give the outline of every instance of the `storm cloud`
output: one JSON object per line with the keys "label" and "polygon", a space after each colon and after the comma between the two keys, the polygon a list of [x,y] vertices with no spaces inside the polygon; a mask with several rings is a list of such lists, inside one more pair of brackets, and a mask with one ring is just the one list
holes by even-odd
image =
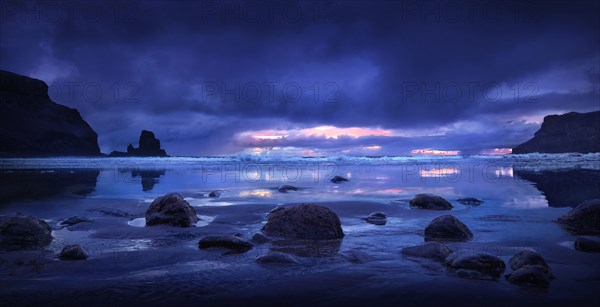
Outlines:
{"label": "storm cloud", "polygon": [[[56,102],[77,108],[98,133],[102,152],[118,150],[135,141],[141,129],[153,130],[171,155],[216,155],[271,152],[281,149],[290,153],[400,155],[422,148],[476,153],[495,148],[510,148],[532,137],[545,115],[576,111],[585,112],[600,109],[600,5],[595,2],[527,2],[349,1],[287,2],[189,1],[41,2],[1,1],[0,6],[0,68],[45,80],[50,86],[50,95]],[[325,127],[390,130],[388,135],[335,135],[295,132]],[[254,139],[252,132],[281,131],[278,135]]]}

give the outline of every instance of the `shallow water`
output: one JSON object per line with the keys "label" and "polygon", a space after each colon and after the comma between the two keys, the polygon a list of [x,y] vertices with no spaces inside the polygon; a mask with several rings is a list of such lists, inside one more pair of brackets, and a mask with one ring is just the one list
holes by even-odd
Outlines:
{"label": "shallow water", "polygon": [[[297,305],[370,305],[373,301],[383,305],[396,305],[398,300],[415,305],[429,305],[450,298],[459,305],[503,305],[516,300],[523,304],[575,303],[589,305],[600,296],[600,256],[573,250],[574,237],[552,221],[586,199],[600,198],[600,155],[562,155],[530,155],[506,157],[382,158],[252,159],[248,157],[143,159],[111,158],[0,159],[0,214],[22,213],[42,218],[55,228],[53,243],[43,251],[1,252],[0,278],[2,299],[35,304],[68,300],[73,303],[108,303],[116,299],[125,302],[162,304],[176,300],[185,304],[195,304],[201,301],[214,305],[239,303],[265,305],[284,299]],[[474,232],[474,238],[467,242],[447,244],[454,250],[486,251],[499,256],[506,262],[518,249],[533,248],[545,256],[557,278],[548,289],[522,288],[508,283],[502,278],[496,281],[468,280],[454,276],[437,263],[406,258],[399,253],[402,248],[423,243],[423,230],[432,219],[443,214],[454,214]],[[346,235],[342,241],[318,243],[278,241],[261,245],[244,254],[226,255],[219,249],[198,250],[197,243],[201,237],[211,234],[240,234],[247,239],[261,230],[268,211],[277,205],[291,205],[304,202],[318,203],[329,207],[339,215]],[[195,208],[200,220],[195,228],[179,228],[163,226],[145,227],[144,212],[154,198],[170,192],[180,193]],[[417,193],[432,193],[444,197],[455,206],[450,212],[411,209],[407,202]],[[298,255],[302,265],[284,266],[263,266],[255,263],[253,258],[269,250],[280,250]],[[64,245],[73,243],[83,245],[92,256],[86,262],[58,262],[56,254]],[[386,226],[369,225],[360,219],[377,210],[389,215]],[[95,221],[62,228],[58,225],[61,220],[75,215],[90,218]],[[477,197],[485,202],[479,206],[464,206],[455,200],[463,197]],[[296,185],[300,190],[281,193],[275,188],[283,184]],[[328,181],[334,174],[349,178],[350,182],[335,184]],[[221,191],[220,198],[207,197],[210,191]],[[366,263],[352,262],[353,254]]]}

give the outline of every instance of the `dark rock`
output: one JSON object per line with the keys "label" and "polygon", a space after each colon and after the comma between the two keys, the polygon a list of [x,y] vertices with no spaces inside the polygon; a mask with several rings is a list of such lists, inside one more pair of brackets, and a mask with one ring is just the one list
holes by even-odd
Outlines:
{"label": "dark rock", "polygon": [[455,270],[459,270],[459,269],[476,271],[482,274],[497,278],[505,271],[506,267],[505,263],[501,259],[494,255],[482,252],[474,253],[465,250],[450,255],[446,258],[445,263],[448,267]]}
{"label": "dark rock", "polygon": [[376,213],[372,213],[367,217],[362,219],[368,223],[378,225],[385,225],[387,222],[387,217],[384,213],[380,212],[374,212]]}
{"label": "dark rock", "polygon": [[572,112],[561,115],[550,115],[545,117],[540,129],[536,132],[534,137],[528,141],[513,148],[512,154],[522,154],[535,152],[546,153],[554,153],[577,152],[581,153],[600,152],[600,110],[595,112],[583,113]]}
{"label": "dark rock", "polygon": [[0,249],[23,249],[43,247],[49,245],[53,239],[51,232],[51,228],[47,223],[42,220],[38,220],[32,217],[23,215],[4,215],[0,217]]}
{"label": "dark rock", "polygon": [[160,142],[155,136],[153,132],[145,130],[142,130],[139,140],[139,146],[137,149],[130,144],[127,148],[127,152],[123,152],[113,151],[109,156],[118,157],[158,157],[168,157],[167,153],[162,149],[160,147]]}
{"label": "dark rock", "polygon": [[68,245],[63,248],[59,255],[59,259],[64,260],[84,260],[88,258],[89,256],[87,252],[79,245],[77,244],[73,244],[75,245]]}
{"label": "dark rock", "polygon": [[338,183],[350,181],[348,179],[340,176],[334,176],[330,181],[333,183]]}
{"label": "dark rock", "polygon": [[208,197],[212,198],[216,198],[220,197],[221,193],[218,191],[211,191],[208,195]]}
{"label": "dark rock", "polygon": [[469,228],[463,223],[455,217],[450,215],[444,215],[434,219],[430,223],[425,229],[424,234],[427,241],[431,240],[454,241],[465,241],[471,239],[473,235]]}
{"label": "dark rock", "polygon": [[194,226],[199,220],[193,207],[178,194],[176,193],[172,193],[160,197],[154,200],[148,208],[145,215],[146,219],[146,226],[151,226],[161,224],[165,224],[173,226],[186,227]]}
{"label": "dark rock", "polygon": [[62,226],[70,226],[75,225],[80,223],[89,222],[94,222],[92,221],[94,220],[83,217],[75,216],[73,216],[69,218],[64,220],[59,223]]}
{"label": "dark rock", "polygon": [[442,261],[446,259],[452,252],[448,247],[444,245],[437,242],[428,242],[422,245],[403,248],[401,252],[403,255],[415,257],[432,259],[438,261]]}
{"label": "dark rock", "polygon": [[258,244],[262,244],[266,243],[270,241],[270,239],[264,235],[259,233],[257,233],[253,235],[251,239],[252,241]]}
{"label": "dark rock", "polygon": [[260,264],[300,264],[300,261],[295,257],[291,255],[279,252],[272,251],[266,254],[262,255],[261,255],[256,258],[256,262]]}
{"label": "dark rock", "polygon": [[297,191],[298,189],[297,187],[290,185],[283,185],[279,187],[276,189],[280,192],[285,193],[289,191]]}
{"label": "dark rock", "polygon": [[511,283],[519,285],[526,286],[548,287],[554,278],[555,278],[548,268],[544,266],[540,265],[526,265],[511,273],[505,276],[507,280]]}
{"label": "dark rock", "polygon": [[463,198],[457,199],[458,202],[464,205],[478,206],[479,205],[485,202],[476,198],[470,197],[466,197],[468,198]]}
{"label": "dark rock", "polygon": [[43,81],[16,74],[11,72],[0,70],[0,156],[100,156],[100,151],[97,140],[97,134],[82,118],[78,111],[56,103],[51,100],[48,95],[48,86]]}
{"label": "dark rock", "polygon": [[523,250],[513,255],[509,260],[509,265],[513,270],[517,270],[522,267],[528,265],[540,265],[548,268],[549,267],[547,263],[541,255],[536,252],[532,250]]}
{"label": "dark rock", "polygon": [[341,223],[337,215],[327,207],[314,204],[304,204],[279,210],[269,215],[267,223],[262,228],[263,232],[268,235],[299,239],[322,240],[341,239],[344,235],[341,227]]}
{"label": "dark rock", "polygon": [[409,203],[411,207],[414,207],[422,209],[435,210],[451,210],[453,207],[448,201],[441,197],[435,195],[429,194],[418,194],[412,199],[411,199]]}
{"label": "dark rock", "polygon": [[582,251],[589,252],[600,252],[600,238],[590,237],[578,237],[575,242],[574,245],[575,249]]}
{"label": "dark rock", "polygon": [[593,200],[589,200],[580,204],[569,212],[563,215],[558,219],[558,223],[570,231],[577,234],[600,234],[600,199],[595,199]]}
{"label": "dark rock", "polygon": [[127,218],[131,220],[135,217],[131,214],[125,211],[120,210],[111,208],[104,208],[102,209],[98,209],[94,210],[104,215],[118,217]]}
{"label": "dark rock", "polygon": [[279,205],[269,211],[267,214],[267,218],[268,217],[275,213],[285,209],[285,207],[281,205]]}
{"label": "dark rock", "polygon": [[198,245],[200,249],[216,247],[224,248],[228,249],[232,252],[237,253],[241,253],[249,251],[253,248],[253,244],[245,240],[235,236],[206,236],[199,241]]}

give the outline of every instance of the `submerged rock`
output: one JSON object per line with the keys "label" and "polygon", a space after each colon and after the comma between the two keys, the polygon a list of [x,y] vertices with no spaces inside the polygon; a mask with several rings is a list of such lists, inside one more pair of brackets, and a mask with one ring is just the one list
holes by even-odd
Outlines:
{"label": "submerged rock", "polygon": [[263,244],[268,242],[271,240],[263,234],[257,233],[252,236],[251,241],[259,244]]}
{"label": "submerged rock", "polygon": [[350,181],[348,179],[340,176],[334,176],[330,181],[333,183],[338,183]]}
{"label": "submerged rock", "polygon": [[468,198],[460,198],[456,201],[462,204],[465,205],[477,206],[483,203],[484,203],[484,201],[476,198],[470,197],[466,197]]}
{"label": "submerged rock", "polygon": [[51,232],[51,228],[45,221],[36,219],[30,216],[20,215],[4,215],[0,217],[0,249],[23,249],[44,247],[51,243],[53,239]]}
{"label": "submerged rock", "polygon": [[417,194],[414,198],[410,200],[409,204],[412,207],[423,209],[434,210],[451,210],[453,207],[449,202],[442,197],[430,194]]}
{"label": "submerged rock", "polygon": [[505,276],[507,280],[511,283],[519,285],[528,286],[548,287],[554,278],[555,278],[548,268],[548,267],[540,265],[526,265],[511,273]]}
{"label": "submerged rock", "polygon": [[385,225],[387,222],[387,217],[384,213],[380,212],[374,212],[376,213],[372,213],[367,217],[362,219],[368,223],[378,225]]}
{"label": "submerged rock", "polygon": [[544,267],[549,268],[548,264],[542,256],[536,252],[532,250],[523,250],[513,255],[509,260],[509,265],[513,270],[517,270],[522,267],[528,265],[539,265]]}
{"label": "submerged rock", "polygon": [[600,238],[590,237],[578,237],[575,242],[574,245],[575,249],[582,251],[589,252],[600,252]]}
{"label": "submerged rock", "polygon": [[577,234],[600,234],[600,199],[592,199],[594,200],[589,200],[582,203],[569,212],[561,216],[558,221],[563,227]]}
{"label": "submerged rock", "polygon": [[341,239],[344,235],[339,218],[333,211],[326,207],[314,204],[303,204],[292,207],[281,209],[273,213],[269,214],[267,223],[261,228],[265,234],[272,236],[278,236],[297,239],[324,240]]}
{"label": "submerged rock", "polygon": [[188,227],[192,226],[199,221],[194,208],[177,193],[172,193],[159,197],[153,201],[147,210],[145,215],[146,219],[146,226],[150,226],[162,224],[172,225],[170,226]]}
{"label": "submerged rock", "polygon": [[202,249],[214,247],[226,248],[233,252],[237,253],[241,253],[246,252],[252,249],[254,245],[251,243],[243,239],[236,236],[220,236],[215,235],[211,236],[207,236],[201,239],[198,243],[199,248]]}
{"label": "submerged rock", "polygon": [[459,269],[476,271],[482,274],[496,278],[500,276],[505,271],[506,267],[505,263],[501,259],[494,255],[484,252],[474,253],[465,250],[450,255],[446,258],[445,263],[449,268],[456,270],[461,270]]}
{"label": "submerged rock", "polygon": [[62,226],[72,226],[80,223],[89,222],[94,222],[92,221],[94,220],[83,217],[75,216],[73,216],[69,218],[64,220],[59,223]]}
{"label": "submerged rock", "polygon": [[284,193],[285,193],[289,191],[297,191],[298,189],[297,187],[290,185],[282,185],[276,189],[279,190],[277,191]]}
{"label": "submerged rock", "polygon": [[428,242],[422,245],[403,248],[401,252],[403,255],[415,257],[432,259],[438,261],[442,261],[446,259],[453,252],[448,247],[444,245],[437,242]]}
{"label": "submerged rock", "polygon": [[291,255],[279,252],[273,251],[266,253],[257,257],[255,261],[260,264],[300,264],[300,261],[295,257]]}
{"label": "submerged rock", "polygon": [[221,193],[220,191],[210,191],[212,192],[208,193],[208,197],[212,198],[216,198],[220,197]]}
{"label": "submerged rock", "polygon": [[89,256],[87,252],[79,245],[78,244],[74,244],[72,245],[68,245],[63,248],[59,255],[59,259],[64,260],[84,260],[88,258]]}
{"label": "submerged rock", "polygon": [[425,229],[424,233],[426,241],[432,240],[461,241],[465,241],[471,239],[473,235],[469,228],[463,223],[455,217],[451,215],[444,215],[434,219],[430,223]]}
{"label": "submerged rock", "polygon": [[361,264],[371,262],[375,260],[376,259],[372,256],[364,252],[357,250],[350,250],[350,251],[343,253],[342,256],[352,263],[359,263]]}
{"label": "submerged rock", "polygon": [[95,209],[91,211],[96,211],[104,215],[112,216],[117,217],[121,217],[130,219],[130,220],[134,218],[134,216],[128,212],[116,209],[109,208],[106,208],[102,209]]}

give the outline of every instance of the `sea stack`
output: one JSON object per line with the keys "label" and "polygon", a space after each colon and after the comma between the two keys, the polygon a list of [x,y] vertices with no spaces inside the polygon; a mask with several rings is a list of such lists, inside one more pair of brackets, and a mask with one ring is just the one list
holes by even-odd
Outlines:
{"label": "sea stack", "polygon": [[168,156],[165,150],[161,149],[161,145],[159,140],[155,136],[153,132],[145,130],[142,130],[141,134],[139,138],[139,147],[134,147],[133,145],[129,144],[127,148],[127,152],[113,151],[110,156],[120,157],[124,156],[137,157],[166,157]]}

